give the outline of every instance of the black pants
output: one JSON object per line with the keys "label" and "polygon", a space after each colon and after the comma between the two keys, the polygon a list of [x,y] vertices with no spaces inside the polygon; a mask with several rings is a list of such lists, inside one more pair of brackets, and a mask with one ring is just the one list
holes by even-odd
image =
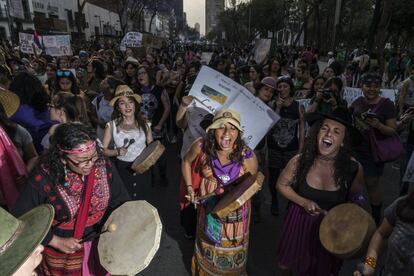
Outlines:
{"label": "black pants", "polygon": [[[167,160],[166,149],[157,161],[155,165],[151,168],[152,176],[154,183],[161,182],[163,182],[159,184],[167,184]],[[160,139],[156,139],[159,140],[166,148],[166,142],[164,138]]]}

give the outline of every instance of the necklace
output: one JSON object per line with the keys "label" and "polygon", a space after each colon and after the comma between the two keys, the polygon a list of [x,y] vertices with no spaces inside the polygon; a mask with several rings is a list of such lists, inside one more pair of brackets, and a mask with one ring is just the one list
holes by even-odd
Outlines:
{"label": "necklace", "polygon": [[336,160],[336,156],[333,157],[327,156],[318,155],[317,158],[324,161],[332,161]]}

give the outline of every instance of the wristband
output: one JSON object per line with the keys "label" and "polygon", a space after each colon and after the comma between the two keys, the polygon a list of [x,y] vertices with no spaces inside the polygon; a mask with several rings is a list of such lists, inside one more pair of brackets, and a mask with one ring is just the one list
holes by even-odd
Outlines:
{"label": "wristband", "polygon": [[365,264],[369,266],[374,269],[376,268],[376,262],[377,264],[376,258],[368,256],[367,256],[364,261],[364,265]]}

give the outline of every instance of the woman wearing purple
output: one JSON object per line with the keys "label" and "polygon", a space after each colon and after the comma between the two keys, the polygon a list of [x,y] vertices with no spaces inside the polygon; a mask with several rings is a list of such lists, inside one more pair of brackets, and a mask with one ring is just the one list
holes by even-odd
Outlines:
{"label": "woman wearing purple", "polygon": [[291,159],[281,174],[277,182],[277,190],[290,201],[281,233],[278,251],[280,268],[288,275],[293,271],[295,275],[308,276],[320,276],[337,275],[341,266],[342,261],[324,249],[319,239],[319,228],[322,220],[327,211],[339,204],[351,201],[362,203],[361,193],[363,182],[362,166],[352,157],[350,148],[352,143],[351,138],[355,138],[354,143],[360,141],[360,134],[352,125],[351,115],[343,108],[338,108],[329,114],[322,114],[314,113],[308,118],[308,122],[312,124],[303,151]]}
{"label": "woman wearing purple", "polygon": [[[257,170],[257,161],[253,151],[246,146],[242,139],[242,132],[239,113],[229,109],[224,109],[217,112],[212,123],[207,129],[207,138],[196,140],[182,162],[182,171],[189,199],[194,202],[194,197],[202,196],[213,193],[219,194],[223,192],[223,188],[242,175],[248,172],[255,174]],[[200,203],[198,210],[195,249],[192,262],[192,275],[246,275],[246,269],[251,205],[249,200],[239,208],[231,213],[224,219],[217,219],[212,216],[211,212],[217,200],[215,196]],[[199,163],[197,171],[200,171],[201,177],[200,183],[193,183],[193,175],[191,166],[194,161]]]}

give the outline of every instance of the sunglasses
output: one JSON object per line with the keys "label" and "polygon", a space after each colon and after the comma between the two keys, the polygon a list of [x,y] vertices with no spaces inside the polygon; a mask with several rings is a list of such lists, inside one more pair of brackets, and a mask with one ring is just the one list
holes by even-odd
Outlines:
{"label": "sunglasses", "polygon": [[58,77],[68,77],[72,75],[72,72],[68,70],[58,70],[56,73]]}

